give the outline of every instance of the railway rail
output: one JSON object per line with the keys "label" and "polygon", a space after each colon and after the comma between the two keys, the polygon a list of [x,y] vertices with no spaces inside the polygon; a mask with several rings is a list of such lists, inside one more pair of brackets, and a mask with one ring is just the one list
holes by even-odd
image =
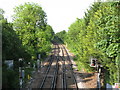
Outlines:
{"label": "railway rail", "polygon": [[52,89],[57,89],[61,88],[63,90],[67,90],[71,88],[75,89],[73,90],[78,90],[78,88],[75,76],[74,77],[74,73],[72,67],[72,63],[70,59],[69,55],[65,47],[61,44],[62,45],[54,43],[54,47],[53,52],[48,61],[48,64],[42,76],[39,77],[41,77],[40,81],[38,85],[38,88],[42,89],[40,90],[48,88],[54,90]]}
{"label": "railway rail", "polygon": [[[46,71],[43,79],[40,85],[40,87],[39,87],[41,90],[42,88],[50,88],[53,89],[53,88],[56,88],[56,82],[57,82],[58,67],[59,68],[59,64],[58,64],[59,46],[58,45],[55,45],[54,55],[51,55],[51,57],[49,61],[49,64],[47,70]],[[58,53],[56,54],[57,51],[56,51],[56,48],[58,48]],[[55,64],[55,66],[52,66],[52,64]],[[52,62],[55,61],[55,63]],[[55,55],[55,56],[54,55]]]}
{"label": "railway rail", "polygon": [[64,54],[63,47],[61,47],[62,57],[61,56],[62,62],[62,89],[65,90],[67,89],[67,83],[66,80],[67,82],[66,77],[66,70],[65,61]]}
{"label": "railway rail", "polygon": [[[69,55],[66,49],[62,44],[61,47],[62,45],[63,58],[64,64],[63,64],[65,68],[64,67],[64,71],[63,69],[65,75],[63,76],[65,76],[64,79],[64,86],[67,88],[73,88],[77,90],[78,90],[77,82],[72,68],[72,63],[70,59]],[[72,85],[74,86],[69,86]],[[66,55],[66,56],[65,57],[65,55]]]}

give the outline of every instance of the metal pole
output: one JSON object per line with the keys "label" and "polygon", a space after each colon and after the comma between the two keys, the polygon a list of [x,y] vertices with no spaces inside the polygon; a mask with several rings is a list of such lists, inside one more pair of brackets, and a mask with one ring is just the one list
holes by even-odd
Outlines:
{"label": "metal pole", "polygon": [[21,88],[23,85],[22,74],[22,66],[21,69],[21,82],[22,80]]}
{"label": "metal pole", "polygon": [[101,83],[100,76],[101,72],[101,68],[102,67],[98,66],[98,74],[97,79],[97,83],[99,90],[100,90],[101,86],[101,84],[100,81]]}

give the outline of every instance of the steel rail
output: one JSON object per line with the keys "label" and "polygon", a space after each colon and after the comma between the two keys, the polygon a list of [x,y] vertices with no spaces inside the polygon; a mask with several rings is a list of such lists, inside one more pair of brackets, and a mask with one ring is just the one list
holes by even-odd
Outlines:
{"label": "steel rail", "polygon": [[51,86],[51,89],[55,89],[56,88],[57,78],[58,72],[59,64],[56,64],[56,70],[54,71],[54,75]]}
{"label": "steel rail", "polygon": [[[42,89],[44,85],[47,78],[47,76],[50,70],[52,62],[53,62],[53,54],[49,60],[50,62],[48,68],[42,81],[42,83],[41,83],[39,88]],[[56,49],[56,46],[55,47]],[[54,53],[55,53],[55,52],[54,51]]]}
{"label": "steel rail", "polygon": [[[44,77],[40,86],[40,89],[42,89],[45,84],[47,77],[48,74],[50,70],[52,62],[54,61],[52,60],[56,60],[56,64],[55,69],[51,83],[50,87],[51,89],[52,90],[56,88],[57,78],[59,66],[58,60],[59,58],[58,59],[59,53],[59,47],[58,44],[55,43],[54,46],[55,44],[54,55],[56,54],[56,52],[57,48],[58,48],[58,51],[57,56],[54,56],[52,54],[52,58],[51,58],[49,66],[46,72]],[[58,47],[57,47],[57,46],[58,46]]]}
{"label": "steel rail", "polygon": [[57,62],[56,60],[56,65],[54,73],[54,76],[52,82],[51,89],[55,89],[56,88],[57,78],[59,66],[58,60],[59,62],[59,45],[58,47],[58,53],[56,58]]}
{"label": "steel rail", "polygon": [[[43,79],[42,80],[42,84],[41,82],[40,88],[42,89],[45,84],[47,77],[47,76],[50,71],[50,68],[52,71],[51,67],[51,63],[52,65],[53,60],[56,60],[55,70],[53,74],[53,78],[51,78],[52,80],[50,85],[50,89],[53,89],[51,90],[56,89],[57,83],[58,73],[59,67],[59,63],[58,63],[60,55],[59,57],[60,48],[62,53],[62,54],[61,58],[63,59],[61,59],[63,64],[62,65],[62,90],[67,90],[67,85],[66,72],[65,57],[65,52],[67,56],[67,61],[68,59],[69,63],[71,74],[73,78],[73,80],[76,86],[76,89],[78,90],[77,82],[72,68],[72,63],[70,59],[69,55],[65,47],[62,45],[59,46],[58,44],[54,43],[55,46],[54,53],[55,56],[51,55],[51,57],[49,61],[50,61],[46,72],[45,71],[45,75]],[[58,53],[56,53],[57,51],[58,49]]]}
{"label": "steel rail", "polygon": [[62,71],[63,69],[62,76],[62,89],[65,90],[67,89],[67,84],[66,80],[67,82],[66,77],[66,72],[65,61],[64,54],[62,46],[61,48],[63,57],[62,58],[63,64]]}
{"label": "steel rail", "polygon": [[73,79],[76,86],[76,89],[78,90],[78,86],[77,83],[73,70],[72,66],[72,62],[71,61],[68,53],[65,47],[62,45],[67,55],[68,61],[69,59],[70,65],[69,63],[71,73],[74,79]]}

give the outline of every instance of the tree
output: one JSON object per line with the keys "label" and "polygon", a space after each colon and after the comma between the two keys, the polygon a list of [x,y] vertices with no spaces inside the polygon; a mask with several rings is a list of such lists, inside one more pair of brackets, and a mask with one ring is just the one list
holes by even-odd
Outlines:
{"label": "tree", "polygon": [[[20,58],[24,58],[25,60],[26,61],[30,59],[30,55],[26,52],[24,47],[22,45],[21,41],[15,31],[13,30],[12,23],[8,23],[6,19],[4,19],[4,17],[3,13],[0,12],[2,14],[0,14],[2,17],[0,20],[0,25],[3,25],[1,26],[2,30],[2,82],[3,80],[2,85],[2,87],[5,88],[18,88],[19,86],[19,80],[18,65],[19,67],[18,63],[18,59]],[[13,70],[9,69],[8,69],[7,65],[3,62],[6,60],[13,60],[14,62],[14,66]],[[2,10],[1,10],[2,12],[4,11]]]}
{"label": "tree", "polygon": [[59,39],[63,44],[65,42],[66,36],[66,31],[64,30],[55,34],[55,37],[59,38]]}
{"label": "tree", "polygon": [[[26,48],[27,52],[29,52],[33,57],[34,58],[35,58],[37,53],[39,53],[46,52],[45,47],[48,50],[47,48],[49,45],[47,47],[42,44],[44,44],[50,41],[46,35],[47,35],[47,31],[49,31],[49,30],[53,32],[53,31],[50,27],[48,30],[48,26],[46,21],[47,19],[46,20],[46,15],[44,11],[43,12],[42,7],[37,4],[33,3],[26,3],[23,5],[21,5],[15,8],[14,11],[15,12],[14,19],[14,24],[13,22],[14,28],[16,32],[19,36],[19,37],[22,41],[23,46]],[[50,34],[51,36],[51,33]],[[50,37],[49,38],[50,40]]]}
{"label": "tree", "polygon": [[118,79],[118,73],[115,72],[116,68],[118,71],[120,70],[119,65],[119,59],[118,61],[120,50],[120,24],[119,26],[120,21],[119,18],[120,20],[119,14],[120,16],[120,2],[95,2],[85,14],[84,18],[82,19],[77,19],[74,23],[70,25],[69,30],[67,34],[67,44],[70,49],[74,52],[77,57],[77,62],[85,68],[89,71],[91,69],[88,62],[91,56],[97,58],[107,72],[105,73],[106,75],[105,79],[107,83],[114,84],[115,82],[119,82]]}

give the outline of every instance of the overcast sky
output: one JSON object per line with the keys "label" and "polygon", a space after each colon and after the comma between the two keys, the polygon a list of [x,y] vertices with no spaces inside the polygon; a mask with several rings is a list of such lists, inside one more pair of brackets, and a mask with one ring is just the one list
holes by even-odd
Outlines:
{"label": "overcast sky", "polygon": [[2,8],[5,12],[5,17],[9,20],[7,21],[12,21],[12,19],[11,15],[15,14],[13,13],[13,9],[16,5],[17,6],[21,4],[24,4],[26,2],[31,2],[38,3],[43,9],[46,12],[47,16],[48,24],[52,26],[55,32],[59,32],[63,30],[68,30],[68,28],[76,19],[77,18],[82,18],[84,16],[84,12],[90,7],[88,6],[91,6],[94,1],[95,0],[0,0],[0,8]]}

